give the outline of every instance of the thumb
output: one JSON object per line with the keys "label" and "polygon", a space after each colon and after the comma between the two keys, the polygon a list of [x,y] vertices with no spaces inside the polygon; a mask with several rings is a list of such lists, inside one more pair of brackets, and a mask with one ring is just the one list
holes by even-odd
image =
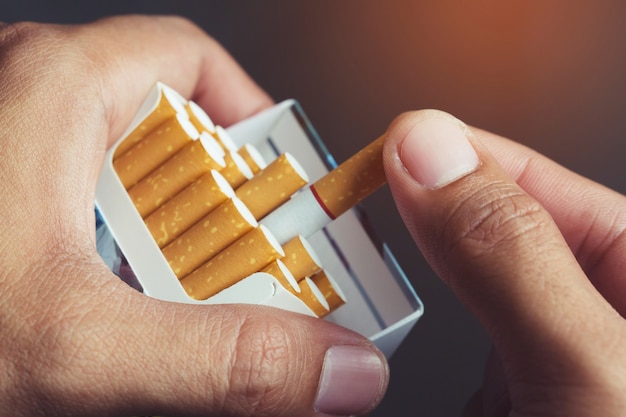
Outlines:
{"label": "thumb", "polygon": [[114,371],[108,375],[108,384],[120,392],[111,398],[120,399],[132,407],[124,411],[136,415],[172,415],[287,416],[360,415],[371,411],[381,400],[386,389],[389,375],[388,366],[382,353],[366,338],[323,320],[307,317],[268,307],[236,305],[203,306],[171,304],[139,296],[126,303],[128,314],[135,318],[122,325],[118,322],[112,326],[114,345],[124,346],[126,355],[110,354],[107,368]]}
{"label": "thumb", "polygon": [[514,363],[518,368],[509,371],[524,373],[539,361],[554,360],[554,370],[566,351],[597,352],[597,340],[606,339],[607,327],[621,326],[617,315],[591,285],[547,211],[513,181],[464,124],[446,113],[431,110],[404,114],[390,126],[384,152],[385,169],[393,196],[403,219],[416,242],[433,268],[482,323],[492,337],[504,363]]}

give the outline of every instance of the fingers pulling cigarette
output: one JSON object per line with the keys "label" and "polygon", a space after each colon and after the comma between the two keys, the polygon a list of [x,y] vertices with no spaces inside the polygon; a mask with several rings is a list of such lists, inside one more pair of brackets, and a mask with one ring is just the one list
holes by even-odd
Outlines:
{"label": "fingers pulling cigarette", "polygon": [[265,217],[261,222],[273,232],[278,240],[283,244],[299,234],[305,237],[309,237],[321,229],[333,220],[357,204],[384,184],[386,180],[383,167],[382,154],[385,137],[381,136],[324,176],[308,188],[297,195]]}

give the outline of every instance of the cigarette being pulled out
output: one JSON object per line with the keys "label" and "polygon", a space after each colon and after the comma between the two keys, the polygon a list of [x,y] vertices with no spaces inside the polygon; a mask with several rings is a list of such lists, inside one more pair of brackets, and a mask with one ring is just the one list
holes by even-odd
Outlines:
{"label": "cigarette being pulled out", "polygon": [[283,244],[298,235],[309,237],[345,212],[352,208],[380,187],[386,182],[382,158],[382,152],[385,139],[384,134],[307,188],[263,218],[260,223],[270,229],[278,241]]}

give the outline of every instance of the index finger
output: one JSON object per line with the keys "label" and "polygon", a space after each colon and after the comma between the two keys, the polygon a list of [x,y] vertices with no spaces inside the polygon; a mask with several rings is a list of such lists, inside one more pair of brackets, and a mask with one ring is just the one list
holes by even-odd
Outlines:
{"label": "index finger", "polygon": [[110,128],[109,144],[119,136],[127,126],[142,101],[156,81],[162,81],[186,97],[194,100],[207,112],[216,124],[227,126],[270,106],[273,101],[248,75],[220,44],[192,23],[182,18],[162,16],[121,16],[101,20],[92,25],[79,26],[69,30],[75,30],[86,36],[76,36],[77,41],[85,42],[84,49],[94,62],[104,70],[107,83],[101,88],[109,114]]}
{"label": "index finger", "polygon": [[588,277],[602,294],[622,315],[626,315],[626,283],[623,279],[623,272],[626,268],[626,259],[623,255],[626,251],[626,197],[567,169],[546,157],[522,145],[490,133],[475,129],[476,134],[492,153],[517,184],[541,203],[551,215]]}
{"label": "index finger", "polygon": [[[591,286],[550,216],[538,202],[520,189],[481,143],[473,139],[470,131],[456,119],[440,112],[424,111],[402,115],[389,128],[385,151],[385,171],[399,211],[418,245],[433,268],[486,327],[505,362],[515,364],[516,372],[546,361],[560,361],[562,353],[575,344],[576,348],[587,346],[590,353],[601,340],[608,340],[621,329],[622,321]],[[567,358],[557,366],[568,367]],[[603,336],[597,337],[598,329]]]}

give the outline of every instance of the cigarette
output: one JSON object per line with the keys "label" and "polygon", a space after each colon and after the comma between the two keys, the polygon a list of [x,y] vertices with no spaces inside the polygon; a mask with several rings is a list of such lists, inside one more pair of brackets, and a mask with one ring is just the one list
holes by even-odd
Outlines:
{"label": "cigarette", "polygon": [[284,153],[269,164],[265,169],[261,171],[248,181],[235,190],[236,195],[249,207],[257,220],[260,219],[289,199],[292,195],[308,182],[308,177],[301,165],[295,159],[290,153]]}
{"label": "cigarette", "polygon": [[298,285],[300,289],[299,298],[320,318],[325,316],[330,313],[330,307],[320,290],[310,278],[306,278],[298,282]]}
{"label": "cigarette", "polygon": [[128,194],[141,216],[145,218],[202,175],[213,170],[221,170],[225,165],[221,149],[211,146],[211,136],[202,134],[199,140],[189,142],[182,149],[138,183],[128,190]]}
{"label": "cigarette", "polygon": [[179,237],[163,248],[162,252],[176,276],[181,279],[217,254],[240,237],[257,226],[257,222],[239,198],[233,197],[208,214]]}
{"label": "cigarette", "polygon": [[185,106],[186,111],[190,121],[199,132],[205,131],[212,135],[215,135],[216,129],[215,125],[210,118],[202,108],[194,102],[190,100]]}
{"label": "cigarette", "polygon": [[309,278],[314,282],[321,292],[328,303],[330,312],[335,310],[339,307],[346,303],[347,299],[334,279],[327,271],[321,270]]}
{"label": "cigarette", "polygon": [[278,282],[282,286],[292,294],[297,295],[301,292],[297,281],[290,271],[280,259],[276,259],[278,260],[273,261],[260,271],[270,274],[275,277]]}
{"label": "cigarette", "polygon": [[225,167],[220,170],[220,173],[224,176],[231,186],[235,189],[253,177],[254,175],[252,171],[244,159],[237,152],[229,151],[225,154],[224,161],[225,159]]}
{"label": "cigarette", "polygon": [[161,83],[157,84],[159,97],[157,105],[141,122],[136,128],[132,130],[120,144],[116,148],[113,158],[116,159],[140,141],[147,135],[168,119],[179,113],[186,113],[182,103],[184,100],[177,92]]}
{"label": "cigarette", "polygon": [[217,125],[215,131],[214,136],[217,140],[222,146],[225,151],[236,151],[237,147],[234,141],[225,129],[221,126]]}
{"label": "cigarette", "polygon": [[262,219],[261,223],[271,230],[282,245],[298,234],[309,237],[339,216],[356,205],[386,182],[382,159],[382,153],[385,136],[381,136],[324,176],[306,189]]}
{"label": "cigarette", "polygon": [[217,170],[213,170],[203,175],[182,191],[177,194],[145,219],[145,223],[152,236],[161,249],[179,236],[198,221],[228,199],[234,196],[234,190],[222,175]]}
{"label": "cigarette", "polygon": [[252,274],[262,269],[271,262],[284,256],[282,248],[267,228],[261,225],[242,236],[217,255],[181,280],[181,284],[189,296],[194,299],[206,299]]}
{"label": "cigarette", "polygon": [[321,270],[321,261],[308,241],[302,236],[300,234],[282,246],[285,253],[285,257],[280,259],[289,270],[297,281],[310,276],[311,276]]}
{"label": "cigarette", "polygon": [[254,174],[256,174],[262,170],[267,166],[267,163],[257,148],[250,144],[246,144],[239,148],[237,152],[246,162]]}
{"label": "cigarette", "polygon": [[185,146],[199,137],[198,131],[184,115],[180,113],[166,120],[140,141],[113,161],[114,168],[124,186],[127,190],[134,185]]}

